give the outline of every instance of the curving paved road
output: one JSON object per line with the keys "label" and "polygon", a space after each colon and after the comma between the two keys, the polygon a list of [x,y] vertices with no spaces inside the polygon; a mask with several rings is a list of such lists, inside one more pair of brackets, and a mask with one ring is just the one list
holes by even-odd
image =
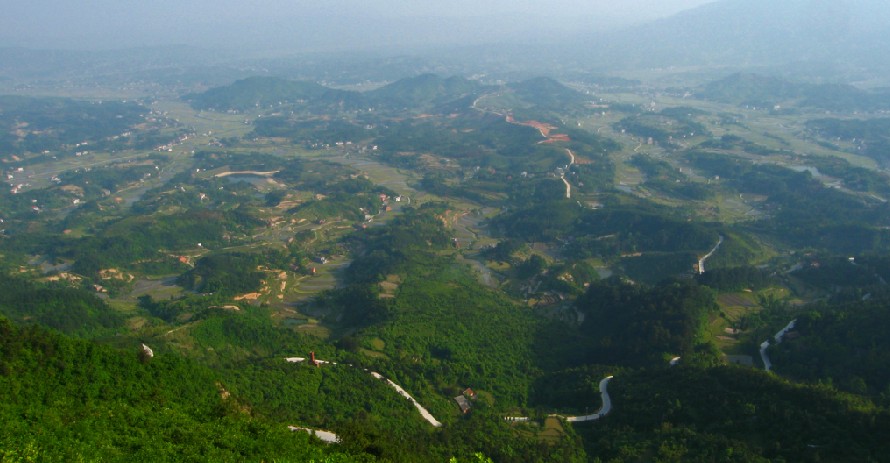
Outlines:
{"label": "curving paved road", "polygon": [[601,380],[599,387],[601,392],[602,406],[599,411],[593,414],[582,416],[573,416],[565,417],[566,421],[571,422],[582,422],[598,420],[610,412],[612,407],[611,400],[606,387],[613,377],[611,375]]}
{"label": "curving paved road", "polygon": [[[765,340],[760,347],[760,355],[766,371],[771,371],[772,364],[771,363],[767,351],[770,345],[770,340]],[[794,329],[797,319],[791,321],[788,325],[774,335],[774,339],[777,344],[781,343],[784,337],[790,330]]]}
{"label": "curving paved road", "polygon": [[[601,408],[595,413],[589,415],[579,416],[566,416],[555,414],[547,415],[565,419],[568,422],[582,422],[598,420],[610,412],[612,408],[611,400],[607,390],[608,383],[613,379],[612,374],[600,381],[599,386],[601,396],[602,404]],[[518,422],[525,422],[530,421],[530,417],[505,417],[505,421]]]}

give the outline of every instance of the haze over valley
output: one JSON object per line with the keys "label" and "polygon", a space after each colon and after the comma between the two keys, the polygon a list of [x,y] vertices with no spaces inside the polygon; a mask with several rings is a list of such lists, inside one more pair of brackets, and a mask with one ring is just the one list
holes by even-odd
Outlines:
{"label": "haze over valley", "polygon": [[890,265],[890,45],[886,36],[890,7],[878,1],[767,1],[493,2],[167,2],[132,4],[97,0],[80,5],[40,2],[12,4],[0,22],[0,420],[0,456],[5,461],[221,461],[416,462],[883,461],[890,450],[890,361],[887,342]]}

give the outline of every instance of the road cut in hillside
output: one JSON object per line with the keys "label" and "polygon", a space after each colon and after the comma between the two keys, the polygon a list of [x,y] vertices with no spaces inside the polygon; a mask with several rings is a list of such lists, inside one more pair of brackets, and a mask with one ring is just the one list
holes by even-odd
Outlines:
{"label": "road cut in hillside", "polygon": [[382,379],[400,394],[411,402],[420,413],[423,418],[435,427],[441,427],[442,423],[437,420],[420,404],[408,393],[402,388],[400,386],[376,372],[371,372],[371,375],[378,379]]}
{"label": "road cut in hillside", "polygon": [[[400,386],[376,372],[369,372],[373,377],[384,381],[401,395],[411,402],[425,420],[435,427],[441,427],[442,423],[435,419],[433,415],[419,403],[406,391]],[[303,357],[289,357],[284,360],[291,363],[304,363],[307,359]],[[337,365],[337,362],[331,362],[315,359],[315,363],[318,365],[330,364],[331,365]]]}

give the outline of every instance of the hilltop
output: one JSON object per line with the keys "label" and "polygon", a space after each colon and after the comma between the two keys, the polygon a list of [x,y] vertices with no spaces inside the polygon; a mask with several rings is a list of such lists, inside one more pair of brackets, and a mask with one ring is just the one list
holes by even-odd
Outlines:
{"label": "hilltop", "polygon": [[258,108],[297,107],[315,111],[372,108],[389,111],[408,110],[432,110],[452,107],[459,104],[464,108],[469,107],[475,97],[487,88],[482,84],[456,76],[445,78],[432,74],[424,74],[419,76],[397,80],[382,87],[364,92],[342,90],[326,87],[312,81],[295,81],[274,77],[253,77],[236,81],[230,85],[215,87],[201,93],[182,96],[195,108],[221,111],[232,110],[241,111]]}

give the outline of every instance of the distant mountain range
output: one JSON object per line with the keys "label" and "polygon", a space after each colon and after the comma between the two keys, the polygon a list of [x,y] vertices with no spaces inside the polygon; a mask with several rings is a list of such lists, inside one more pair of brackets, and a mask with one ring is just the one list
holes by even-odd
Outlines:
{"label": "distant mountain range", "polygon": [[648,68],[704,66],[755,67],[770,66],[828,65],[836,69],[890,68],[890,34],[885,33],[890,23],[890,3],[876,0],[825,1],[819,0],[725,0],[704,5],[673,16],[607,35],[591,35],[582,39],[595,46],[590,47],[593,61],[606,68]]}
{"label": "distant mountain range", "polygon": [[819,84],[795,83],[780,78],[748,73],[735,73],[725,78],[710,82],[696,91],[696,95],[703,98],[726,103],[772,109],[777,106],[782,108],[797,107],[805,107],[823,109],[831,111],[869,111],[890,109],[890,93],[883,91],[869,91],[843,84]]}
{"label": "distant mountain range", "polygon": [[[91,52],[0,48],[0,82],[27,82],[51,80],[84,81],[99,79],[122,82],[148,80],[169,84],[216,85],[252,75],[279,75],[341,83],[389,81],[397,77],[422,72],[464,75],[485,75],[491,79],[514,80],[542,74],[565,78],[576,73],[612,75],[621,71],[671,68],[707,73],[744,70],[799,77],[812,81],[881,83],[890,70],[890,2],[875,0],[719,0],[666,18],[619,30],[598,30],[593,27],[569,40],[561,38],[541,42],[523,38],[464,46],[411,49],[408,56],[400,54],[399,49],[382,47],[375,53],[336,53],[317,55],[262,54],[254,56],[247,52],[231,51],[220,56],[220,51],[176,46]],[[454,92],[457,82],[446,83],[417,81],[416,85],[443,85],[442,91]]]}

